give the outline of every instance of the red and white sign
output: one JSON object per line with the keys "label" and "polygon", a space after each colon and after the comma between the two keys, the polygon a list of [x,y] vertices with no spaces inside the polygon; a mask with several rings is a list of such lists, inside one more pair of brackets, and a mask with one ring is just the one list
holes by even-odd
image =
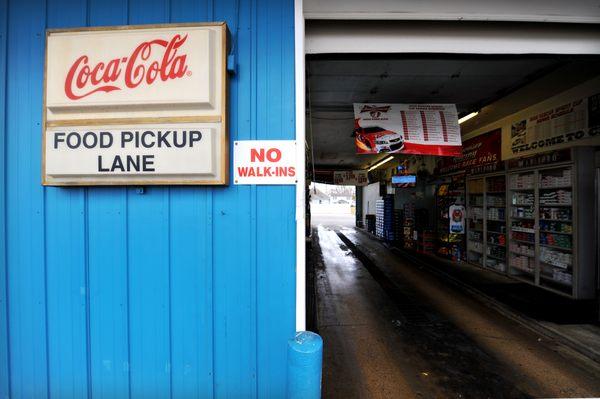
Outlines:
{"label": "red and white sign", "polygon": [[192,116],[221,115],[224,45],[222,24],[205,26],[182,26],[146,28],[64,31],[50,31],[47,40],[46,99],[47,120],[115,118]]}
{"label": "red and white sign", "polygon": [[422,154],[444,156],[461,156],[461,136],[455,104],[360,104],[354,104],[355,124],[355,141],[358,154],[394,153],[411,154]]}
{"label": "red and white sign", "polygon": [[261,140],[257,141],[234,141],[234,184],[269,185],[294,184],[298,181],[296,165],[296,142],[291,140]]}

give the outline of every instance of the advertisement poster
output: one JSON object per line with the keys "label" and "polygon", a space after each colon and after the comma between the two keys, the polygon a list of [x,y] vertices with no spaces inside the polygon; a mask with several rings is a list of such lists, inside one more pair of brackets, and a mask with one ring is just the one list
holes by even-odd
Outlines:
{"label": "advertisement poster", "polygon": [[333,171],[333,184],[338,185],[363,186],[368,186],[368,172],[365,170],[356,170],[352,171]]}
{"label": "advertisement poster", "polygon": [[502,169],[501,152],[501,129],[499,128],[494,130],[464,141],[463,144],[462,155],[459,157],[440,159],[438,163],[438,173],[445,174],[461,171],[470,174],[489,173],[497,171]]}
{"label": "advertisement poster", "polygon": [[509,139],[510,144],[509,153],[504,155],[505,159],[530,155],[537,153],[555,150],[580,145],[600,145],[600,93],[587,97],[577,99],[513,121],[510,126]]}
{"label": "advertisement poster", "polygon": [[455,104],[374,104],[354,103],[355,126],[354,134],[357,153],[362,154],[392,153],[401,154],[419,154],[456,157],[461,155],[461,137],[457,111]]}
{"label": "advertisement poster", "polygon": [[450,220],[449,225],[449,232],[456,234],[464,234],[465,230],[465,207],[461,205],[452,205],[449,209],[449,216]]}

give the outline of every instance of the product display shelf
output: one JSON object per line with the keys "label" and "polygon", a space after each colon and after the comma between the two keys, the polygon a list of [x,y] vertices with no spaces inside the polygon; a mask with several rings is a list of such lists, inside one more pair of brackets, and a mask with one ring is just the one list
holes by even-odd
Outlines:
{"label": "product display shelf", "polygon": [[468,207],[467,214],[468,218],[467,229],[467,258],[470,263],[502,273],[506,273],[506,191],[504,175],[495,175],[483,177],[471,178],[467,181],[467,203]]}
{"label": "product display shelf", "polygon": [[538,175],[539,219],[538,225],[539,229],[539,284],[568,294],[572,294],[574,257],[574,248],[573,223],[569,221],[573,219],[573,205],[574,201],[573,184],[573,168],[569,166],[562,167],[539,170]]}
{"label": "product display shelf", "polygon": [[[577,225],[576,213],[579,207],[585,207],[586,201],[577,202],[578,184],[582,184],[584,189],[590,190],[590,180],[585,167],[585,159],[569,164],[541,167],[536,169],[509,174],[509,193],[508,197],[511,202],[509,248],[509,274],[515,277],[554,292],[574,298],[585,298],[593,295],[593,288],[588,280],[593,272],[593,259],[586,252],[593,239],[589,233],[581,235],[581,231],[589,231],[590,225]],[[585,259],[585,264],[577,264],[580,258]],[[578,237],[585,241],[578,245]],[[578,165],[583,172],[577,172]],[[579,178],[584,183],[578,183]],[[589,179],[585,184],[585,177]]]}
{"label": "product display shelf", "polygon": [[509,263],[508,274],[513,277],[532,283],[536,283],[537,266],[536,257],[536,231],[535,227],[536,223],[536,173],[532,171],[521,173],[509,174],[508,181],[509,218],[510,222],[509,227]]}

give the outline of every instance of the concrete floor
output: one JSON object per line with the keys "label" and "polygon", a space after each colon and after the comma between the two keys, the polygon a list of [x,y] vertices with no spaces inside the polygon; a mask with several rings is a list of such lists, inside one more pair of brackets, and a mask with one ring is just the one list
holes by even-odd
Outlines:
{"label": "concrete floor", "polygon": [[[395,255],[365,233],[353,228],[353,215],[340,221],[339,215],[332,217],[313,216],[314,233],[311,260],[316,265],[317,315],[318,331],[324,340],[323,398],[448,398],[592,397],[600,395],[600,372],[579,359],[571,358],[520,325],[495,312],[432,275]],[[369,257],[361,261],[343,241],[338,233]]]}

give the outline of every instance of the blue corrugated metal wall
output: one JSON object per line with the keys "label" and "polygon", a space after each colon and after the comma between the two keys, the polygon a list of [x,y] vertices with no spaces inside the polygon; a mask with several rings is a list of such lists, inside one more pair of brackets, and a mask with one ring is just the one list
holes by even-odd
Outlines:
{"label": "blue corrugated metal wall", "polygon": [[45,29],[83,26],[211,21],[226,21],[231,31],[238,65],[237,74],[230,79],[230,139],[294,139],[294,53],[293,1],[153,0],[0,0],[0,149],[2,170],[0,180],[0,291],[0,398],[101,398],[282,397],[285,387],[286,340],[293,336],[295,319],[295,255],[294,188],[290,186],[254,187],[150,187],[140,194],[136,188],[43,188],[40,183],[42,97]]}

